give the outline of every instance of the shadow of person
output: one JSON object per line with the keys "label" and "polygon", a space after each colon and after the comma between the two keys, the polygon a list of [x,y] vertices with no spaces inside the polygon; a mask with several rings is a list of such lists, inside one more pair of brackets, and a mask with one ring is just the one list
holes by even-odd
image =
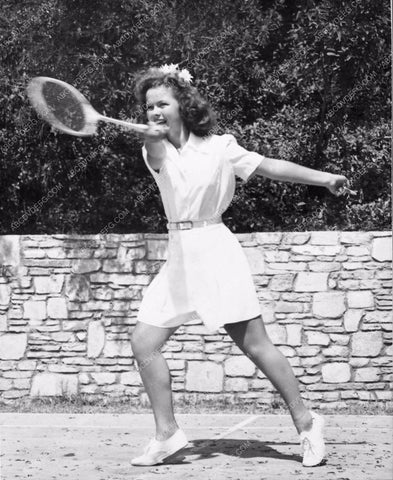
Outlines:
{"label": "shadow of person", "polygon": [[[255,458],[288,460],[301,463],[302,459],[301,455],[294,453],[286,454],[275,448],[274,445],[281,446],[293,446],[300,449],[300,444],[291,442],[264,442],[256,440],[229,438],[224,439],[198,439],[190,441],[189,446],[184,448],[170,457],[166,458],[164,463],[191,463],[195,461],[213,458],[223,455],[230,457],[238,457],[250,459]],[[191,462],[186,459],[190,456],[197,456]]]}

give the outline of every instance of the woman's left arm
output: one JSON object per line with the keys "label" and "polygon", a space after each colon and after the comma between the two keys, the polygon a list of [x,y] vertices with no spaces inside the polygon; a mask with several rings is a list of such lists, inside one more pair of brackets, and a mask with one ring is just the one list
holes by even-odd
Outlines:
{"label": "woman's left arm", "polygon": [[321,186],[328,188],[332,193],[337,194],[339,191],[348,181],[345,176],[333,174],[316,170],[293,163],[293,162],[264,157],[264,159],[256,169],[255,174],[261,175],[274,180],[298,183]]}

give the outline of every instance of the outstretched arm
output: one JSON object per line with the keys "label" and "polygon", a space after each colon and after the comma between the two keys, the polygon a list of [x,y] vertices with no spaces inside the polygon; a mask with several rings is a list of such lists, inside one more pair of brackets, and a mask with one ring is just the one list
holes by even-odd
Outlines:
{"label": "outstretched arm", "polygon": [[323,172],[299,165],[289,161],[275,159],[266,157],[257,168],[255,173],[271,179],[280,181],[298,183],[321,186],[328,188],[332,193],[337,194],[341,188],[348,182],[345,176],[332,174],[327,172]]}

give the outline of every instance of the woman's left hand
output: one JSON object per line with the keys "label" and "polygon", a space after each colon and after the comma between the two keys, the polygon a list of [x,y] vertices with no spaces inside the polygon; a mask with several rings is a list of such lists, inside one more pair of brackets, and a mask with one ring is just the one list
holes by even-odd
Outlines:
{"label": "woman's left hand", "polygon": [[348,185],[348,180],[345,176],[341,175],[339,175],[331,174],[331,176],[326,186],[329,190],[329,191],[335,195],[339,195],[347,191],[355,193],[351,190],[349,190]]}

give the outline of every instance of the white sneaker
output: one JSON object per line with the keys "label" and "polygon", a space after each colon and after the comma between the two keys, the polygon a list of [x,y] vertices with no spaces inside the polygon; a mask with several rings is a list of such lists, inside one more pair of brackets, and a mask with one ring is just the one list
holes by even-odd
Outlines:
{"label": "white sneaker", "polygon": [[325,457],[325,443],[323,437],[323,432],[325,421],[321,415],[311,411],[310,413],[313,419],[313,422],[311,430],[300,432],[300,440],[303,450],[303,466],[307,466],[310,467],[319,465]]}
{"label": "white sneaker", "polygon": [[158,464],[163,462],[164,459],[172,455],[189,444],[183,430],[179,428],[171,437],[163,441],[159,441],[154,438],[153,437],[145,448],[143,455],[132,459],[130,464],[141,466],[149,466]]}

